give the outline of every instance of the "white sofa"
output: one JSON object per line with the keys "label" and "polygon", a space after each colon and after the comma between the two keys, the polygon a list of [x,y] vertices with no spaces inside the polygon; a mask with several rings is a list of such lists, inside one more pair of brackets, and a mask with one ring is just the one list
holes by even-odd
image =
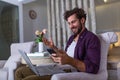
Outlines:
{"label": "white sofa", "polygon": [[0,80],[7,80],[8,79],[7,75],[8,77],[8,73],[6,68],[4,68],[4,66],[6,62],[6,60],[0,60]]}
{"label": "white sofa", "polygon": [[15,69],[19,66],[20,62],[20,58],[21,56],[18,51],[18,49],[24,50],[25,52],[30,53],[34,45],[34,42],[27,42],[23,43],[15,43],[11,44],[10,49],[11,47],[11,56],[7,59],[9,60],[2,62],[1,60],[0,64],[1,62],[0,67],[1,65],[0,70],[0,80],[14,80],[14,73]]}
{"label": "white sofa", "polygon": [[107,32],[105,33],[99,34],[98,36],[101,42],[101,59],[99,72],[97,74],[93,74],[82,72],[78,72],[66,73],[54,74],[51,79],[52,80],[107,80],[108,76],[107,69],[107,56],[110,43],[113,43],[117,41],[117,35],[113,32]]}

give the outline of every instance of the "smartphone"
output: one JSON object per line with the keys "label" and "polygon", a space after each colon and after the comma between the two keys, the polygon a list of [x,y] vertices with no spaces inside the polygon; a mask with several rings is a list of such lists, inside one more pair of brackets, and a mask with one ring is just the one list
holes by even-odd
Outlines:
{"label": "smartphone", "polygon": [[50,54],[55,53],[57,53],[52,49],[47,49],[47,50]]}

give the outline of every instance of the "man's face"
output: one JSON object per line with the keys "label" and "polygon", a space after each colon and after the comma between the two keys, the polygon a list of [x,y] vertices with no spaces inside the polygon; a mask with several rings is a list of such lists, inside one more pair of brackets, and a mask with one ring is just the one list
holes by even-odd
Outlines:
{"label": "man's face", "polygon": [[76,16],[74,13],[72,16],[71,14],[70,18],[69,16],[67,20],[70,28],[75,35],[76,33],[76,35],[80,33],[82,29],[82,25],[80,21]]}

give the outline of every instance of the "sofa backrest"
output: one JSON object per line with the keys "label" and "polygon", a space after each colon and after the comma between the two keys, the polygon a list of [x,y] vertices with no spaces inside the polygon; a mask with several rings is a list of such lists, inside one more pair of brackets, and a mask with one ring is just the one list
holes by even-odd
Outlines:
{"label": "sofa backrest", "polygon": [[20,49],[26,52],[26,53],[30,53],[30,50],[31,52],[34,44],[34,42],[25,42],[23,43],[15,43],[11,44],[11,56],[16,56],[14,55],[20,56],[19,51],[18,53],[18,49]]}
{"label": "sofa backrest", "polygon": [[104,71],[108,72],[107,71],[107,62],[108,50],[111,43],[117,42],[118,39],[116,33],[114,32],[105,32],[107,33],[98,34],[99,40],[100,38],[101,46],[101,55],[100,68],[98,73],[100,73]]}
{"label": "sofa backrest", "polygon": [[35,42],[26,42],[22,43],[12,43],[10,47],[11,49],[11,55],[8,59],[5,65],[3,66],[5,67],[9,66],[9,63],[12,62],[16,62],[20,60],[21,56],[18,51],[18,49],[20,49],[26,52],[26,53],[30,53],[32,50],[34,43]]}

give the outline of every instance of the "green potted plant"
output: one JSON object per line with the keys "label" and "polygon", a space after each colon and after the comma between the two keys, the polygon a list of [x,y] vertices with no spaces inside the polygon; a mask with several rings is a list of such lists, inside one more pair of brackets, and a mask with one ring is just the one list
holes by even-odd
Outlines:
{"label": "green potted plant", "polygon": [[35,41],[38,45],[38,52],[43,52],[44,50],[43,42],[42,39],[44,35],[44,33],[45,35],[47,31],[48,30],[44,29],[41,31],[37,30],[36,29],[35,34],[37,38],[36,37]]}

